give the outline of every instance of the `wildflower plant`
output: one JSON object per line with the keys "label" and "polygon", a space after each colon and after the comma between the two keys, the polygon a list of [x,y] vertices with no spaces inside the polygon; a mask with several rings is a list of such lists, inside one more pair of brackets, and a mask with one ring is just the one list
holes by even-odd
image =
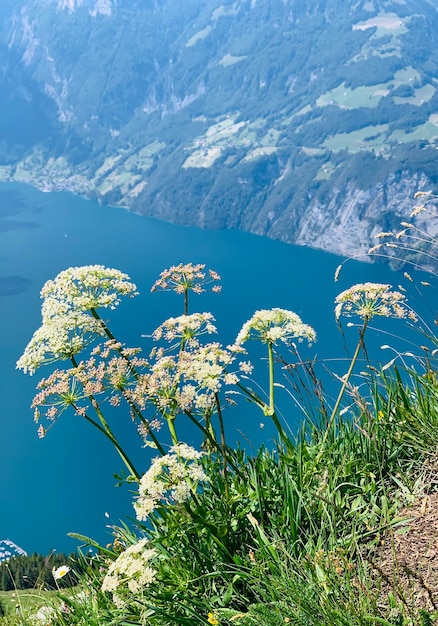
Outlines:
{"label": "wildflower plant", "polygon": [[[320,623],[359,624],[362,614],[349,621],[360,579],[347,568],[359,552],[346,525],[352,520],[362,537],[397,523],[397,497],[390,507],[386,494],[379,490],[376,477],[386,472],[401,482],[400,473],[406,450],[421,449],[426,438],[416,440],[418,406],[428,415],[428,446],[434,446],[436,403],[436,375],[422,378],[411,399],[406,390],[374,393],[376,419],[366,431],[370,409],[354,389],[349,389],[359,413],[357,419],[342,421],[340,407],[359,356],[370,321],[376,317],[389,317],[415,324],[417,318],[408,305],[405,294],[384,283],[357,284],[339,294],[335,302],[336,321],[355,316],[362,320],[357,345],[332,410],[321,428],[313,424],[292,440],[281,423],[275,393],[279,385],[276,379],[279,364],[283,373],[290,363],[282,356],[287,350],[294,356],[293,371],[300,369],[296,344],[316,342],[316,331],[292,311],[279,308],[259,310],[244,324],[231,347],[217,341],[216,321],[210,312],[189,312],[189,293],[199,294],[208,289],[220,292],[219,275],[200,264],[180,264],[162,272],[151,291],[172,290],[183,297],[182,314],[167,319],[151,334],[152,348],[145,355],[140,348],[126,346],[113,336],[108,322],[100,319],[99,308],[116,308],[123,298],[138,294],[128,275],[99,265],[68,269],[43,287],[42,323],[16,366],[29,374],[56,362],[58,366],[39,382],[32,405],[41,436],[69,409],[98,429],[115,448],[129,471],[128,481],[136,483],[133,527],[112,528],[117,540],[105,548],[87,540],[99,552],[88,565],[84,584],[87,601],[66,597],[69,613],[55,612],[56,626],[110,623],[150,624],[251,624],[269,614],[266,623],[286,623],[291,617],[303,624],[318,606]],[[278,430],[275,453],[260,449],[255,456],[227,446],[223,413],[242,396],[257,406]],[[156,449],[148,469],[139,471],[109,425],[115,409],[128,415],[128,425],[134,423],[144,444]],[[250,388],[253,366],[248,354],[255,340],[267,350],[268,383],[266,396]],[[194,425],[204,440],[198,449],[180,441],[178,434],[182,419]],[[373,621],[377,603],[369,601],[362,612]],[[340,436],[327,439],[337,418]],[[286,597],[279,599],[274,589],[284,588]],[[388,372],[382,371],[381,381],[385,383]],[[68,572],[58,570],[54,580]]]}
{"label": "wildflower plant", "polygon": [[376,283],[361,283],[353,286],[339,294],[335,300],[335,316],[338,324],[342,316],[350,317],[357,316],[363,320],[363,324],[359,331],[359,339],[347,372],[343,378],[342,385],[332,411],[324,436],[324,442],[327,438],[332,425],[337,415],[343,397],[348,385],[361,350],[365,350],[364,338],[367,327],[371,319],[376,316],[381,316],[389,318],[407,319],[413,322],[417,322],[417,315],[407,306],[406,296],[399,291],[393,290],[391,285]]}
{"label": "wildflower plant", "polygon": [[[279,308],[274,308],[270,310],[259,310],[243,325],[236,338],[235,345],[238,349],[245,343],[251,339],[258,340],[267,345],[268,355],[269,381],[269,404],[265,403],[259,398],[253,395],[252,399],[259,405],[265,415],[271,417],[283,441],[288,443],[288,438],[276,414],[275,404],[274,348],[279,342],[289,345],[294,341],[308,340],[309,345],[316,340],[316,333],[312,327],[303,323],[301,319],[296,313]],[[245,390],[248,395],[251,394]]]}
{"label": "wildflower plant", "polygon": [[196,491],[199,483],[208,481],[208,477],[198,461],[205,453],[197,451],[183,442],[171,447],[168,454],[154,459],[149,469],[142,477],[139,484],[139,494],[134,504],[137,519],[142,521],[146,520],[155,508],[164,502],[185,503]]}
{"label": "wildflower plant", "polygon": [[47,281],[41,291],[41,296],[44,300],[43,309],[43,319],[62,316],[69,310],[78,311],[91,311],[101,308],[115,309],[120,303],[122,297],[132,297],[137,295],[137,288],[130,280],[128,275],[116,269],[107,268],[102,265],[88,265],[90,266],[72,267],[59,273],[55,279]]}
{"label": "wildflower plant", "polygon": [[57,568],[53,568],[52,572],[54,580],[56,581],[63,578],[65,576],[71,571],[70,567],[66,565],[64,565]]}
{"label": "wildflower plant", "polygon": [[149,542],[145,537],[136,543],[124,549],[114,561],[109,566],[102,583],[101,587],[102,591],[112,593],[113,602],[117,607],[121,608],[125,606],[126,602],[126,595],[132,596],[148,588],[153,581],[157,573],[153,563],[157,555],[157,551],[154,547],[149,547]]}
{"label": "wildflower plant", "polygon": [[217,283],[221,280],[219,274],[213,270],[205,271],[205,264],[181,264],[171,267],[162,272],[159,278],[152,287],[151,291],[163,290],[164,291],[173,291],[184,296],[184,314],[187,315],[189,310],[189,304],[188,300],[190,291],[196,294],[200,294],[208,289],[216,293],[221,292],[221,286]]}
{"label": "wildflower plant", "polygon": [[335,314],[337,321],[342,315],[347,317],[354,316],[361,317],[365,322],[376,316],[381,316],[389,318],[406,318],[412,321],[417,321],[417,316],[407,305],[406,296],[397,290],[392,290],[391,286],[387,284],[371,283],[363,283],[354,285],[337,296],[335,302],[336,303]]}
{"label": "wildflower plant", "polygon": [[46,318],[43,324],[34,334],[17,363],[17,368],[22,370],[26,373],[34,374],[38,368],[45,364],[53,363],[59,360],[68,360],[73,358],[84,350],[88,345],[94,341],[97,335],[104,335],[104,329],[101,321],[81,312],[66,312],[65,314]]}

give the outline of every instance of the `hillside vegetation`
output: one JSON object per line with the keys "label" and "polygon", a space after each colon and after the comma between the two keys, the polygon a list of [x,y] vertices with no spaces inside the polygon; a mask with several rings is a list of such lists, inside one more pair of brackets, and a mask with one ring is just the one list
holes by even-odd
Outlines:
{"label": "hillside vegetation", "polygon": [[69,189],[112,204],[171,221],[211,228],[239,228],[287,241],[319,247],[342,254],[365,254],[377,232],[391,230],[409,211],[408,198],[437,184],[438,90],[438,7],[427,0],[346,0],[341,3],[336,0],[207,0],[138,2],[130,0],[19,0],[2,3],[0,10],[1,109],[0,178],[31,182],[45,189]]}

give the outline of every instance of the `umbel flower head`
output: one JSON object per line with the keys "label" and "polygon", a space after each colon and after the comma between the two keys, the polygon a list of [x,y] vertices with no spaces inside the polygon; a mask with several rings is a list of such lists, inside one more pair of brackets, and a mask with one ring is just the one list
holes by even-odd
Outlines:
{"label": "umbel flower head", "polygon": [[214,317],[209,313],[194,313],[190,315],[184,315],[174,318],[169,318],[154,331],[153,336],[154,340],[164,339],[169,342],[178,341],[185,341],[186,347],[192,344],[198,344],[196,337],[202,334],[210,334],[217,333],[217,330],[213,323]]}
{"label": "umbel flower head", "polygon": [[149,469],[142,477],[139,484],[139,495],[134,504],[137,519],[146,520],[149,514],[163,501],[172,501],[176,503],[185,502],[190,496],[191,490],[196,488],[199,482],[209,480],[198,461],[204,454],[183,443],[179,443],[171,447],[169,454],[154,459]]}
{"label": "umbel flower head", "polygon": [[45,301],[42,312],[45,319],[63,314],[68,310],[85,311],[102,307],[114,309],[120,302],[122,296],[133,296],[137,295],[136,285],[130,282],[129,276],[116,269],[107,268],[102,265],[88,265],[90,266],[72,267],[59,273],[54,280],[47,281],[41,291],[41,296]]}
{"label": "umbel flower head", "polygon": [[[161,272],[160,277],[153,285],[151,291],[155,291],[158,289],[175,292],[181,294],[189,290],[199,294],[206,290],[206,286],[211,283],[216,283],[220,280],[220,276],[214,270],[205,271],[205,264],[191,264],[193,263],[184,264],[180,263],[179,265],[171,267]],[[221,289],[220,285],[214,284],[211,289],[214,292],[219,292]]]}
{"label": "umbel flower head", "polygon": [[335,315],[338,320],[341,315],[350,316],[358,316],[368,320],[375,316],[379,316],[401,318],[407,318],[413,321],[417,321],[417,316],[409,308],[406,302],[406,297],[400,292],[392,289],[392,285],[375,283],[363,283],[354,285],[337,296],[335,300],[336,306],[335,311]]}
{"label": "umbel flower head", "polygon": [[33,374],[40,365],[62,359],[68,359],[81,352],[96,336],[105,334],[104,324],[88,311],[102,307],[109,307],[113,309],[118,305],[122,296],[133,296],[137,294],[136,288],[127,275],[115,269],[106,268],[100,264],[91,266],[73,267],[59,273],[54,280],[47,281],[41,291],[41,296],[44,300],[42,307],[42,325],[34,334],[24,353],[17,363],[17,368]]}
{"label": "umbel flower head", "polygon": [[25,349],[24,353],[17,362],[16,367],[32,374],[43,364],[50,363],[60,359],[68,359],[82,351],[96,336],[104,334],[102,323],[85,313],[69,312],[57,318],[48,318],[34,334]]}
{"label": "umbel flower head", "polygon": [[157,551],[153,548],[148,548],[148,539],[144,538],[137,543],[126,548],[110,566],[103,581],[101,590],[113,593],[113,600],[120,609],[124,604],[121,595],[125,589],[135,594],[148,587],[153,581],[156,575],[156,570],[152,568],[150,564],[157,555]]}
{"label": "umbel flower head", "polygon": [[306,339],[310,342],[316,341],[316,333],[312,327],[303,323],[300,317],[293,312],[279,308],[272,308],[274,309],[256,311],[254,315],[245,323],[238,334],[235,343],[237,347],[250,339],[258,339],[265,343],[270,342],[275,345],[278,341],[288,343],[294,339],[302,340]]}

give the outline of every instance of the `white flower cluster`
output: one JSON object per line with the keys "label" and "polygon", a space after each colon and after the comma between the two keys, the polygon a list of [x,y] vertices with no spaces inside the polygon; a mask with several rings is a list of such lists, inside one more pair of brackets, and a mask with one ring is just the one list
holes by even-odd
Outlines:
{"label": "white flower cluster", "polygon": [[191,380],[195,382],[198,388],[208,390],[212,392],[218,392],[223,381],[226,384],[235,384],[239,381],[235,374],[227,374],[224,369],[231,364],[234,359],[234,355],[227,350],[221,347],[220,343],[210,343],[203,346],[200,346],[192,352],[185,352],[180,355],[179,366],[185,380]]}
{"label": "white flower cluster", "polygon": [[[79,311],[86,311],[102,307],[114,309],[120,302],[121,296],[137,296],[136,286],[130,282],[129,276],[116,269],[107,268],[102,265],[88,265],[90,266],[72,267],[59,273],[55,279],[47,281],[41,291],[41,297],[47,301],[44,316],[58,315],[68,309]],[[49,308],[53,306],[53,312]]]}
{"label": "white flower cluster", "polygon": [[137,543],[130,546],[120,554],[116,560],[111,564],[105,576],[101,587],[102,591],[112,592],[114,603],[121,608],[125,604],[120,594],[121,589],[128,589],[131,593],[135,594],[147,587],[153,582],[157,571],[150,566],[151,559],[152,561],[158,552],[153,548],[147,548],[148,541],[145,537]]}
{"label": "white flower cluster", "polygon": [[[190,291],[199,294],[205,291],[207,285],[211,283],[220,281],[220,276],[213,270],[205,271],[205,264],[191,264],[193,263],[184,264],[180,263],[179,265],[171,267],[161,272],[160,277],[154,284],[151,291],[156,291],[157,289],[172,290],[180,294]],[[218,285],[214,285],[211,289],[214,292],[219,292],[222,288]]]}
{"label": "white flower cluster", "polygon": [[152,365],[148,373],[138,379],[136,387],[131,393],[133,399],[139,406],[144,407],[147,401],[155,405],[161,413],[177,409],[183,411],[202,410],[208,409],[215,405],[215,394],[219,392],[223,385],[235,385],[239,379],[235,373],[230,373],[225,370],[235,360],[235,355],[216,342],[201,346],[196,344],[189,349],[181,351],[177,356],[169,355],[161,356],[161,351],[157,355],[157,360]]}
{"label": "white flower cluster", "polygon": [[79,312],[70,312],[58,318],[48,318],[34,333],[23,354],[17,362],[16,367],[27,373],[33,374],[42,364],[70,358],[84,349],[96,335],[104,335],[102,323],[89,315]]}
{"label": "white flower cluster", "polygon": [[43,605],[38,610],[31,618],[35,621],[42,624],[44,626],[50,626],[52,620],[56,619],[58,615],[56,610],[52,607]]}
{"label": "white flower cluster", "polygon": [[413,321],[417,321],[417,316],[409,308],[406,303],[406,297],[398,291],[391,291],[392,286],[387,284],[371,283],[363,283],[354,285],[337,296],[335,300],[336,305],[335,310],[335,315],[338,320],[341,315],[352,316],[356,315],[368,320],[375,316],[379,316],[401,318],[407,318]]}
{"label": "white flower cluster", "polygon": [[254,315],[244,324],[237,336],[235,343],[238,346],[250,339],[258,339],[266,343],[270,341],[273,345],[279,341],[286,343],[294,339],[306,339],[312,343],[316,338],[316,334],[312,327],[303,323],[300,317],[293,312],[279,308],[272,308],[274,309],[256,311]]}
{"label": "white flower cluster", "polygon": [[163,501],[181,503],[189,499],[192,490],[196,489],[199,482],[206,482],[208,478],[198,461],[204,454],[182,442],[170,448],[170,453],[154,459],[149,470],[142,477],[139,484],[139,495],[134,504],[137,519],[146,520],[149,514]]}
{"label": "white flower cluster", "polygon": [[210,334],[217,333],[217,329],[212,322],[215,321],[211,313],[195,313],[190,315],[184,315],[174,318],[169,318],[154,331],[153,337],[156,341],[163,338],[167,341],[172,342],[176,340],[184,341],[188,346],[192,343],[197,343],[196,337],[202,334]]}
{"label": "white flower cluster", "polygon": [[105,334],[103,323],[87,312],[100,307],[116,308],[122,296],[133,296],[137,294],[135,285],[130,282],[128,276],[117,270],[98,265],[74,267],[61,272],[54,280],[48,280],[41,290],[42,303],[42,325],[34,334],[16,367],[32,374],[42,365],[61,359],[67,359],[81,352],[96,336]]}

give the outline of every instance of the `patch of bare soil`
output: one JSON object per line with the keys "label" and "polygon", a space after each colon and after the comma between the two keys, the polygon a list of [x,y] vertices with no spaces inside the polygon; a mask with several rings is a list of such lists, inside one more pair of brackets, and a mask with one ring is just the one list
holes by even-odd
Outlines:
{"label": "patch of bare soil", "polygon": [[410,520],[406,525],[405,533],[398,534],[394,531],[386,536],[381,545],[375,549],[369,559],[382,582],[381,590],[382,596],[386,601],[390,592],[406,603],[406,608],[416,614],[421,609],[428,611],[436,611],[438,607],[438,491],[425,496],[414,505],[404,509],[400,512],[400,516],[406,516]]}

